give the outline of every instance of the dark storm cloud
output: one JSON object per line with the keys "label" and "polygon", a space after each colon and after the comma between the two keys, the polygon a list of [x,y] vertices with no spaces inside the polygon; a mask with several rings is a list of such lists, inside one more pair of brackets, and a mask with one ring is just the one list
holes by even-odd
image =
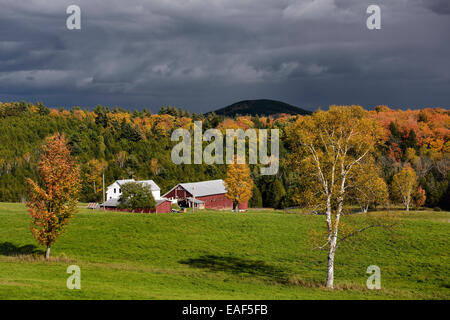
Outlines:
{"label": "dark storm cloud", "polygon": [[[448,106],[450,87],[450,46],[447,40],[450,21],[444,13],[448,11],[447,1],[425,1],[421,0],[377,1],[382,10],[382,30],[370,32],[366,27],[366,8],[375,1],[357,0],[189,0],[110,1],[92,0],[88,1],[0,0],[0,100],[41,100],[52,106],[92,106],[99,103],[133,108],[150,107],[155,111],[162,105],[183,106],[193,111],[208,111],[243,99],[264,98],[277,99],[312,109],[322,105],[355,103],[369,107],[379,104],[387,104],[396,107]],[[79,4],[82,12],[82,31],[66,30],[66,7],[71,4]]]}
{"label": "dark storm cloud", "polygon": [[449,15],[450,13],[450,1],[446,0],[423,0],[424,5],[431,10],[436,13],[439,14]]}

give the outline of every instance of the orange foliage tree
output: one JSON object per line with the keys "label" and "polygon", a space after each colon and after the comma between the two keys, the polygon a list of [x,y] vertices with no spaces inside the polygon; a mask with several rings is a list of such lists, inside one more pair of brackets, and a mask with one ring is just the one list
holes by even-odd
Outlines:
{"label": "orange foliage tree", "polygon": [[425,204],[426,198],[426,193],[424,189],[420,186],[419,186],[415,194],[414,195],[414,200],[417,207],[421,207]]}
{"label": "orange foliage tree", "polygon": [[56,241],[59,235],[64,231],[64,227],[68,224],[77,206],[80,187],[80,171],[75,159],[71,156],[65,136],[58,133],[46,139],[46,143],[42,147],[42,153],[39,164],[38,169],[40,184],[30,179],[26,179],[29,185],[29,199],[27,203],[29,213],[32,218],[31,225],[31,230],[36,240],[42,245],[46,246],[45,258],[49,260],[50,254],[50,248]]}

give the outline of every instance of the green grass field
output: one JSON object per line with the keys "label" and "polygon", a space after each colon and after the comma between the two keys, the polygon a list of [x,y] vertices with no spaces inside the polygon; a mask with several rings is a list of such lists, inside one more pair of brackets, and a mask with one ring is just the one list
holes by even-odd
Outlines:
{"label": "green grass field", "polygon": [[[80,209],[64,234],[52,248],[52,260],[44,261],[41,256],[44,248],[37,245],[29,229],[29,219],[24,205],[0,203],[0,299],[450,299],[450,293],[450,213],[426,211],[403,213],[398,233],[394,238],[381,229],[373,229],[367,233],[366,239],[338,249],[336,256],[336,290],[330,290],[323,287],[326,274],[326,252],[312,249],[308,229],[324,223],[323,216],[303,215],[269,211],[239,213],[204,211],[200,213],[150,214],[113,213]],[[381,269],[381,290],[368,290],[365,285],[368,275],[365,271],[369,265],[378,265]],[[81,290],[66,289],[67,267],[73,264],[81,267]]]}

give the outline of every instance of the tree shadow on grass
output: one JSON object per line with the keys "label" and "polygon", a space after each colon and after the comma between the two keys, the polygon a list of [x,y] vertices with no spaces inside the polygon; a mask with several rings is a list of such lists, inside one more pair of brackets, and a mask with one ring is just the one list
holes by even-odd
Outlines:
{"label": "tree shadow on grass", "polygon": [[198,258],[192,258],[178,262],[192,267],[208,269],[212,271],[220,271],[240,275],[249,275],[261,277],[270,280],[282,283],[286,283],[288,278],[286,271],[276,267],[267,264],[263,261],[257,260],[250,260],[229,256],[205,255]]}
{"label": "tree shadow on grass", "polygon": [[20,246],[18,246],[12,243],[8,242],[2,242],[4,243],[0,243],[0,254],[3,255],[7,256],[28,255],[32,255],[43,254],[44,252],[36,246],[31,244]]}

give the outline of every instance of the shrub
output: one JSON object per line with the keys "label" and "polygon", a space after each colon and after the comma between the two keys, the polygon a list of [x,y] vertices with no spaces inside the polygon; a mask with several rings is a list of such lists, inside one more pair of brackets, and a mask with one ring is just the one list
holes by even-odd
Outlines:
{"label": "shrub", "polygon": [[141,183],[134,182],[130,182],[122,185],[122,194],[119,199],[119,208],[135,210],[136,209],[151,209],[155,208],[156,204],[151,191],[150,187]]}

